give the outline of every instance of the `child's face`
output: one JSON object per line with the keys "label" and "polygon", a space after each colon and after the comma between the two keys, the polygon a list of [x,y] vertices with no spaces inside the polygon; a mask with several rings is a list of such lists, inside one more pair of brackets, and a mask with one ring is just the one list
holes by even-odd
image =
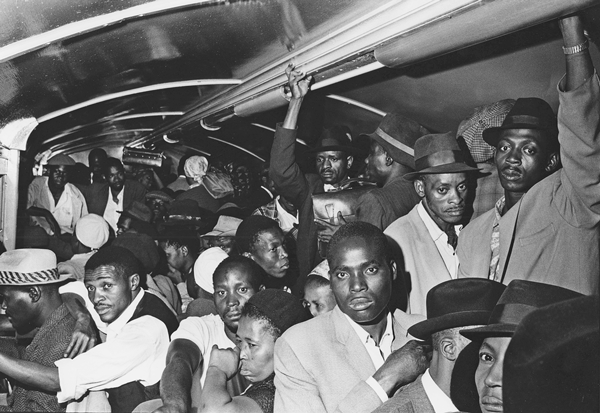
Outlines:
{"label": "child's face", "polygon": [[331,289],[329,286],[317,286],[313,284],[305,288],[304,300],[304,304],[310,311],[313,317],[324,314],[332,310],[336,305],[335,298]]}

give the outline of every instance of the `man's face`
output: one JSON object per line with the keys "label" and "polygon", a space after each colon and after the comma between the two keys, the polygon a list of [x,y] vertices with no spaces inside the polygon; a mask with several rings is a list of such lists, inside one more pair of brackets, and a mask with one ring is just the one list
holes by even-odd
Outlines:
{"label": "man's face", "polygon": [[49,167],[49,179],[48,183],[51,190],[62,190],[65,186],[68,181],[68,167],[64,165],[54,165]]}
{"label": "man's face", "polygon": [[166,204],[163,200],[154,198],[146,199],[146,205],[152,210],[154,219],[156,221],[162,221],[166,215],[167,209]]}
{"label": "man's face", "polygon": [[544,132],[539,130],[527,129],[509,129],[501,132],[495,156],[495,160],[501,184],[506,191],[520,193],[525,193],[534,185],[541,180],[547,175],[546,167],[548,166],[548,151],[543,138]]}
{"label": "man's face", "polygon": [[207,244],[208,248],[214,247],[218,247],[220,248],[229,255],[231,255],[235,246],[235,237],[229,236],[212,236],[210,237],[205,237],[207,240]]}
{"label": "man's face", "polygon": [[116,320],[131,303],[133,300],[132,290],[136,288],[140,277],[136,274],[126,277],[120,274],[114,266],[108,265],[98,266],[94,271],[86,271],[84,281],[90,301],[93,303],[95,311],[99,314],[101,320],[106,323],[110,323]]}
{"label": "man's face", "polygon": [[258,382],[264,380],[272,374],[274,370],[274,350],[275,340],[266,327],[266,322],[245,316],[240,321],[238,330],[236,335],[237,345],[240,350],[240,359],[241,363],[240,374],[252,383]]}
{"label": "man's face", "polygon": [[94,175],[98,175],[102,174],[102,171],[105,159],[103,156],[96,154],[88,158],[89,167]]}
{"label": "man's face", "polygon": [[386,260],[383,251],[379,251],[373,242],[357,237],[352,237],[339,242],[333,251],[329,250],[329,257],[331,281],[331,287],[337,303],[341,311],[347,315],[358,324],[369,324],[377,319],[387,308],[391,296],[392,282],[395,275],[395,264]]}
{"label": "man's face", "polygon": [[352,156],[347,156],[343,151],[325,151],[323,152],[318,152],[316,156],[316,165],[318,173],[320,176],[323,183],[330,184],[337,184],[345,178],[347,174],[348,168],[350,168],[353,160]]}
{"label": "man's face", "polygon": [[478,392],[480,405],[482,413],[497,412],[503,412],[502,382],[504,355],[512,337],[491,337],[484,340],[480,348],[479,355],[479,363],[475,375],[475,381]]}
{"label": "man's face", "polygon": [[268,275],[277,278],[283,278],[289,268],[289,262],[288,255],[284,246],[284,237],[282,231],[275,229],[271,229],[262,232],[258,235],[256,243],[254,245],[254,250],[249,256],[262,267]]}
{"label": "man's face", "polygon": [[387,156],[385,151],[382,146],[378,144],[375,140],[371,139],[370,142],[370,152],[365,160],[366,166],[366,175],[368,179],[380,185],[384,183],[386,178],[385,173],[388,166],[386,160]]}
{"label": "man's face", "polygon": [[117,231],[116,235],[119,236],[124,233],[130,230],[130,226],[133,219],[129,217],[124,215],[121,215],[117,223]]}
{"label": "man's face", "polygon": [[326,313],[332,310],[336,305],[336,301],[330,286],[322,285],[313,285],[309,287],[305,287],[304,302],[304,306],[308,308],[312,316],[315,317]]}
{"label": "man's face", "polygon": [[465,207],[465,201],[467,194],[467,175],[464,173],[453,173],[449,174],[437,174],[427,175],[424,180],[419,179],[415,181],[415,189],[417,193],[424,201],[424,207],[435,222],[442,228],[447,224],[455,225],[461,221]]}
{"label": "man's face", "polygon": [[168,245],[165,243],[160,243],[161,247],[164,251],[166,256],[167,262],[169,266],[181,272],[185,272],[186,262],[186,252],[183,247],[177,248],[172,245]]}
{"label": "man's face", "polygon": [[233,333],[237,332],[242,309],[246,302],[257,292],[251,284],[250,278],[243,269],[235,266],[229,266],[215,274],[213,299],[218,313],[221,318],[228,329]]}
{"label": "man's face", "polygon": [[111,166],[108,170],[105,178],[111,189],[115,191],[121,191],[124,185],[125,177],[123,168],[115,166]]}
{"label": "man's face", "polygon": [[30,331],[35,327],[34,322],[35,315],[32,297],[24,290],[8,286],[0,286],[0,297],[2,300],[2,309],[4,310],[9,321],[15,329],[20,333],[26,333]]}

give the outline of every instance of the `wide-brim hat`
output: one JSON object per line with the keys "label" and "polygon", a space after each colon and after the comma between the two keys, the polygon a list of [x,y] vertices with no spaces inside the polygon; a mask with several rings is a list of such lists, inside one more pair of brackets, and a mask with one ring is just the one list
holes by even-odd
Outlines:
{"label": "wide-brim hat", "polygon": [[234,237],[236,233],[237,229],[243,220],[239,218],[224,215],[220,215],[216,224],[212,231],[205,234],[202,236],[220,236],[224,237],[227,236]]}
{"label": "wide-brim hat", "polygon": [[352,143],[350,130],[347,126],[341,125],[337,125],[331,128],[324,129],[319,138],[315,147],[307,152],[310,154],[315,154],[319,152],[330,151],[342,151],[350,155],[358,155],[361,151]]}
{"label": "wide-brim hat", "polygon": [[377,128],[373,133],[361,135],[374,140],[383,147],[393,160],[412,169],[415,169],[414,149],[416,141],[421,137],[429,133],[429,131],[414,120],[395,113],[388,113],[383,119]]}
{"label": "wide-brim hat", "polygon": [[76,162],[69,156],[64,154],[59,154],[54,156],[48,160],[46,165],[53,166],[75,166]]}
{"label": "wide-brim hat", "polygon": [[161,190],[154,190],[156,191],[151,191],[147,193],[146,192],[145,199],[157,199],[162,201],[166,203],[171,203],[174,199],[165,192]]}
{"label": "wide-brim hat", "polygon": [[450,396],[453,403],[460,412],[481,413],[481,409],[479,403],[479,397],[476,383],[475,382],[475,375],[479,362],[479,351],[482,344],[478,342],[471,342],[463,348],[455,362],[453,367],[450,385]]}
{"label": "wide-brim hat", "polygon": [[463,173],[480,171],[479,169],[468,166],[464,161],[464,156],[458,145],[458,144],[451,131],[443,134],[430,134],[420,137],[415,144],[415,171],[404,175],[404,179],[412,181],[421,175],[426,174]]}
{"label": "wide-brim hat", "polygon": [[192,226],[205,231],[209,228],[214,226],[217,221],[217,215],[208,210],[200,207],[197,202],[191,199],[174,200],[169,210],[169,213],[166,220],[162,225],[166,227]]}
{"label": "wide-brim hat", "polygon": [[460,334],[474,341],[481,341],[488,337],[511,337],[514,333],[519,323],[523,320],[525,316],[539,308],[552,304],[582,296],[582,294],[558,286],[524,280],[513,280],[508,286],[500,298],[491,315],[486,326],[472,329],[461,330]]}
{"label": "wide-brim hat", "polygon": [[66,281],[74,277],[70,274],[59,274],[57,266],[57,262],[56,255],[52,251],[45,249],[18,249],[4,252],[0,257],[0,286],[14,286],[41,285],[59,283]]}
{"label": "wide-brim hat", "polygon": [[517,100],[500,127],[494,127],[484,130],[482,134],[484,141],[495,148],[498,143],[501,131],[511,129],[526,129],[545,130],[550,132],[544,136],[551,144],[558,145],[558,133],[557,118],[549,104],[542,99],[533,97],[521,98]]}
{"label": "wide-brim hat", "polygon": [[430,339],[433,333],[456,327],[480,325],[487,324],[494,308],[505,289],[504,284],[481,278],[467,278],[446,281],[432,288],[427,294],[426,300],[427,312],[427,319],[414,325],[408,329],[408,333],[417,338],[424,340]]}
{"label": "wide-brim hat", "polygon": [[122,212],[122,215],[138,220],[143,222],[150,223],[152,218],[152,212],[148,206],[143,203],[138,201],[134,201],[129,207]]}
{"label": "wide-brim hat", "polygon": [[503,392],[504,412],[509,413],[518,413],[541,412],[547,413],[578,412],[598,412],[600,399],[600,380],[599,299],[597,295],[577,298],[544,307],[533,312],[525,317],[516,330],[505,354],[503,369]]}

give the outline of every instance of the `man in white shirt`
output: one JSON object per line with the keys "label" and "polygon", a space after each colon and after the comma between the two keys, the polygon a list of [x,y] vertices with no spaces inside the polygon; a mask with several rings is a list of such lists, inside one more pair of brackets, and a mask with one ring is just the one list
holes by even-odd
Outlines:
{"label": "man in white shirt", "polygon": [[16,380],[30,387],[57,393],[58,403],[79,399],[89,391],[106,390],[112,411],[131,412],[138,404],[158,395],[159,381],[164,368],[170,333],[177,329],[177,319],[162,301],[151,294],[145,294],[139,284],[140,279],[137,259],[127,250],[117,247],[107,247],[93,255],[87,263],[84,281],[95,310],[105,324],[102,329],[105,339],[103,343],[72,359],[65,358],[55,362],[56,367],[32,363],[20,366],[19,374]]}
{"label": "man in white shirt", "polygon": [[398,310],[392,316],[388,307],[391,296],[391,287],[396,268],[386,239],[380,229],[368,223],[356,221],[343,226],[333,235],[328,252],[332,289],[338,306],[330,312],[292,327],[279,338],[275,345],[275,381],[276,391],[274,409],[275,413],[314,412],[370,412],[382,404],[402,386],[413,381],[428,365],[428,348],[408,339],[406,330],[418,317],[411,317]]}
{"label": "man in white shirt", "polygon": [[407,413],[411,412],[428,413],[446,413],[458,411],[450,398],[450,386],[452,374],[457,357],[470,341],[458,333],[462,329],[486,324],[493,309],[505,288],[501,283],[480,279],[462,279],[443,282],[430,290],[427,296],[428,319],[412,326],[407,332],[415,337],[427,341],[431,341],[433,346],[433,355],[430,366],[417,380],[401,389],[396,395],[377,409],[373,413]]}
{"label": "man in white shirt", "polygon": [[[42,227],[50,235],[61,235],[61,233],[72,234],[76,223],[83,216],[87,215],[88,211],[86,201],[83,194],[75,185],[68,183],[70,169],[75,165],[75,161],[67,155],[60,154],[51,158],[47,164],[48,176],[34,178],[28,189],[27,207],[34,224]],[[59,228],[51,228],[57,224]],[[54,219],[49,217],[50,213]]]}
{"label": "man in white shirt", "polygon": [[408,214],[395,221],[385,230],[385,234],[398,244],[402,251],[404,266],[399,269],[408,293],[408,313],[426,315],[425,299],[428,291],[437,284],[457,277],[458,261],[455,250],[459,232],[462,228],[461,221],[465,210],[467,193],[467,173],[478,170],[463,163],[462,153],[452,133],[424,135],[415,142],[415,172],[404,175],[404,179],[413,181],[415,189],[421,200]]}

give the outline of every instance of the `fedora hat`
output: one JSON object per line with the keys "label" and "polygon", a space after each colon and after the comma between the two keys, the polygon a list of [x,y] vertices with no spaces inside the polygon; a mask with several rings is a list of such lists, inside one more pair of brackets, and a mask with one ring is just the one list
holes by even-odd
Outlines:
{"label": "fedora hat", "polygon": [[479,351],[482,344],[478,342],[471,342],[463,348],[455,362],[451,377],[450,388],[450,394],[452,402],[460,412],[481,413],[481,409],[479,403],[479,397],[477,387],[475,381],[475,375],[479,362]]}
{"label": "fedora hat", "polygon": [[3,253],[0,257],[0,285],[5,286],[13,286],[36,285],[59,283],[72,278],[71,274],[59,274],[57,267],[57,262],[56,255],[52,251],[45,249],[17,249]]}
{"label": "fedora hat", "polygon": [[344,125],[337,125],[330,128],[324,129],[319,138],[315,147],[307,152],[313,154],[325,151],[341,151],[355,155],[359,154],[359,149],[352,144],[350,129]]}
{"label": "fedora hat", "polygon": [[232,237],[235,236],[237,229],[241,223],[242,219],[234,217],[224,215],[220,215],[216,224],[213,230],[203,235],[203,236],[219,236],[224,237],[228,236]]}
{"label": "fedora hat", "polygon": [[147,193],[146,192],[145,198],[148,199],[157,199],[162,201],[168,204],[172,202],[174,200],[173,199],[169,194],[162,190],[154,190],[156,191],[151,191]]}
{"label": "fedora hat", "polygon": [[411,181],[423,174],[436,174],[453,173],[472,172],[480,170],[469,166],[464,162],[463,152],[460,149],[456,140],[451,132],[441,134],[430,134],[420,137],[415,144],[415,171],[404,175],[404,178]]}
{"label": "fedora hat", "polygon": [[528,314],[541,307],[574,298],[582,296],[582,294],[558,286],[547,284],[523,280],[513,280],[507,287],[494,308],[486,326],[472,329],[461,330],[460,334],[474,341],[481,341],[485,338],[490,337],[509,337],[513,336],[517,326],[523,319]]}
{"label": "fedora hat", "polygon": [[584,296],[544,307],[533,312],[525,317],[516,330],[506,352],[503,370],[504,411],[508,413],[543,412],[547,413],[570,412],[599,412],[600,387],[599,372],[600,361],[599,318],[599,296]]}
{"label": "fedora hat", "polygon": [[165,227],[182,227],[191,226],[195,227],[200,231],[205,231],[212,226],[214,226],[217,220],[216,215],[210,211],[203,208],[199,207],[198,203],[191,199],[183,199],[173,201],[169,210],[169,214],[166,221],[161,224]]}
{"label": "fedora hat", "polygon": [[74,166],[77,164],[76,163],[70,156],[62,154],[59,154],[54,156],[48,160],[47,165],[52,166]]}
{"label": "fedora hat", "polygon": [[427,319],[414,325],[408,329],[409,334],[424,341],[430,339],[432,334],[444,330],[457,327],[487,324],[493,309],[505,289],[503,284],[490,280],[478,278],[466,278],[446,281],[432,288],[428,293],[426,298],[427,312]]}
{"label": "fedora hat", "polygon": [[484,130],[482,135],[485,142],[494,147],[498,144],[500,134],[502,130],[515,129],[526,129],[545,130],[550,132],[544,136],[552,145],[558,145],[558,133],[557,118],[549,104],[542,99],[534,97],[517,99],[514,105],[504,120],[501,126],[491,128]]}
{"label": "fedora hat", "polygon": [[127,209],[122,212],[122,215],[145,222],[150,223],[152,216],[152,212],[148,206],[143,203],[138,201],[134,201]]}
{"label": "fedora hat", "polygon": [[388,113],[383,119],[377,128],[373,133],[362,135],[374,140],[384,148],[394,161],[409,167],[415,170],[414,149],[415,143],[420,137],[429,133],[429,131],[413,120],[395,113]]}

